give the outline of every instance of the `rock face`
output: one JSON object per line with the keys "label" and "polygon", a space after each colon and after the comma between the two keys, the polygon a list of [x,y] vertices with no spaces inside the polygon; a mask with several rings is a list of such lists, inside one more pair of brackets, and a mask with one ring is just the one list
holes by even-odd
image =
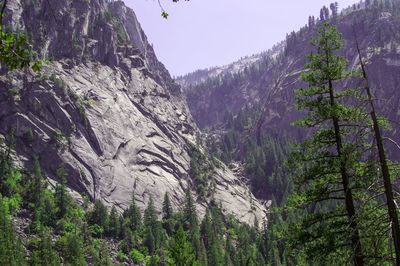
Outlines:
{"label": "rock face", "polygon": [[[88,196],[93,200],[102,198],[109,206],[114,205],[122,209],[130,203],[133,191],[139,205],[144,208],[151,196],[160,211],[164,193],[168,191],[175,209],[181,208],[186,189],[196,190],[190,174],[190,149],[196,145],[196,136],[199,132],[192,119],[178,85],[171,78],[167,70],[157,59],[133,11],[120,1],[92,0],[12,0],[7,9],[7,20],[14,30],[20,29],[25,30],[42,57],[49,60],[39,75],[26,71],[3,74],[0,78],[0,132],[4,137],[12,129],[16,138],[17,154],[27,169],[31,167],[33,155],[38,156],[45,175],[51,180],[58,181],[56,171],[63,164],[68,172],[68,186],[74,191]],[[227,214],[231,213],[244,222],[253,223],[255,217],[260,222],[265,218],[266,206],[255,199],[244,182],[223,165],[218,169],[214,169],[212,180],[215,185],[210,196],[205,199],[198,197],[198,212],[203,214],[212,196]]]}
{"label": "rock face", "polygon": [[[189,107],[196,122],[201,128],[217,126],[224,123],[225,114],[229,111],[235,116],[246,106],[251,106],[260,112],[263,118],[260,122],[264,131],[268,134],[289,135],[296,138],[301,138],[304,134],[300,132],[299,128],[291,126],[291,123],[301,115],[295,108],[295,89],[308,86],[300,81],[299,75],[304,67],[307,56],[313,49],[310,44],[310,40],[317,33],[317,27],[313,25],[289,35],[285,41],[270,51],[260,54],[256,60],[250,64],[244,64],[243,59],[227,67],[220,68],[220,74],[216,75],[216,69],[198,71],[178,79],[179,83],[184,84]],[[331,20],[343,35],[345,46],[341,53],[348,59],[350,68],[355,69],[359,68],[355,40],[355,33],[366,60],[368,60],[367,70],[377,102],[380,114],[387,116],[393,123],[392,137],[399,143],[399,130],[400,108],[398,84],[400,84],[400,62],[399,53],[400,49],[399,6],[397,1],[393,6],[384,10],[380,7],[366,9],[362,6],[357,9],[346,9],[340,17]],[[393,146],[390,150],[400,158],[398,148]],[[362,87],[360,83],[343,85],[347,86],[357,86]],[[233,69],[236,71],[221,71],[225,69]]]}

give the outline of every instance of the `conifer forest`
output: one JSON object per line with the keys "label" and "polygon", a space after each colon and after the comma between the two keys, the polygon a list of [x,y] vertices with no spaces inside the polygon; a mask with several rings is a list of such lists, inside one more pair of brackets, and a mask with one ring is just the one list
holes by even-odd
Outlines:
{"label": "conifer forest", "polygon": [[[106,265],[191,266],[400,265],[400,163],[400,0],[363,0],[348,6],[336,2],[323,6],[319,13],[304,18],[305,25],[287,34],[285,39],[252,55],[245,56],[229,64],[188,71],[185,75],[173,76],[157,56],[159,44],[153,45],[140,21],[138,0],[0,0],[0,266]],[[195,1],[159,0],[150,2],[158,20],[167,25],[180,17],[174,7],[199,5]],[[243,20],[250,19],[240,14],[232,14]]]}

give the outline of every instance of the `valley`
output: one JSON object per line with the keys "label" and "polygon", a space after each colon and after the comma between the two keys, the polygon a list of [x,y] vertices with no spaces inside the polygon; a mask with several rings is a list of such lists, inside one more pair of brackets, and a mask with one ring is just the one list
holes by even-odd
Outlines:
{"label": "valley", "polygon": [[[323,7],[319,18],[310,16],[307,24],[270,49],[224,66],[198,70],[174,79],[158,58],[133,10],[122,1],[96,0],[12,0],[0,2],[3,7],[0,46],[0,240],[0,265],[183,265],[389,265],[400,262],[400,246],[396,241],[398,180],[400,95],[397,88],[400,83],[400,2],[396,0],[362,2],[341,10],[333,3],[329,8]],[[369,99],[365,93],[366,88],[374,93]],[[371,106],[376,107],[377,117],[372,116]]]}

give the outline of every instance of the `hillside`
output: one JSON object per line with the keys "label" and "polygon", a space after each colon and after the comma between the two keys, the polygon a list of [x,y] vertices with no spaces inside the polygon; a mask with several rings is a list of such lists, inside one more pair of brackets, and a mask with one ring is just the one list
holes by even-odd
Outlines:
{"label": "hillside", "polygon": [[[319,53],[311,44],[311,40],[320,34],[320,30],[326,22],[336,27],[345,44],[336,55],[344,57],[349,63],[346,70],[359,76],[351,78],[341,77],[339,82],[334,81],[334,89],[341,92],[353,88],[363,94],[366,83],[360,77],[360,64],[356,42],[360,45],[362,57],[367,62],[366,70],[379,115],[387,117],[391,127],[383,127],[384,143],[389,158],[395,162],[399,160],[399,102],[400,96],[397,88],[400,83],[400,1],[365,1],[336,13],[331,4],[331,14],[326,6],[321,11],[321,18],[310,17],[308,24],[297,31],[291,32],[281,44],[270,51],[251,57],[256,59],[251,64],[247,58],[223,67],[196,71],[176,79],[184,88],[189,108],[196,123],[203,131],[210,151],[227,164],[243,166],[244,174],[251,183],[252,192],[259,198],[271,200],[273,207],[280,207],[269,216],[267,243],[272,265],[308,265],[309,260],[319,265],[343,265],[352,264],[349,260],[340,262],[342,250],[349,232],[342,237],[342,230],[330,231],[340,227],[334,217],[344,207],[336,193],[343,190],[337,183],[330,183],[329,177],[335,166],[331,160],[336,156],[334,145],[324,150],[324,132],[329,136],[330,119],[319,121],[324,107],[324,93],[318,94],[318,89],[328,87],[327,83],[309,85],[301,80],[301,74],[307,75],[309,69],[304,69],[310,54]],[[299,111],[296,101],[296,90],[304,87],[303,96],[310,92],[311,97],[303,102],[306,111]],[[373,219],[362,216],[357,222],[375,230]],[[315,124],[304,122],[303,127],[294,125],[295,121],[308,114]],[[320,155],[327,164],[328,168],[315,169],[306,167],[320,162]],[[358,181],[366,178],[353,173],[357,178],[352,188],[357,192]],[[374,154],[368,159],[362,157],[356,162],[362,164],[378,156]],[[308,144],[315,153],[308,154],[302,150]],[[378,165],[371,176],[378,179],[380,169]],[[304,160],[297,166],[293,161],[303,156]],[[354,99],[344,103],[345,109],[353,104]],[[377,257],[372,257],[368,263],[379,265],[384,262],[371,262]],[[299,202],[296,211],[291,211],[295,201]],[[380,230],[386,230],[388,225],[382,222]],[[383,257],[386,250],[382,249],[376,253]],[[389,261],[394,260],[394,254],[386,256]],[[369,188],[381,183],[377,180],[375,184],[368,183]],[[357,211],[364,212],[357,201]],[[357,142],[361,140],[355,136],[352,141]],[[306,259],[296,251],[305,253]],[[391,175],[398,176],[393,168]],[[353,125],[344,121],[345,127]],[[360,240],[366,247],[368,241]],[[317,64],[317,71],[314,77],[319,77]],[[362,252],[376,252],[368,249]],[[318,132],[320,125],[325,128]],[[299,149],[296,144],[303,142]],[[367,191],[369,196],[375,192]],[[290,242],[294,238],[299,242]],[[398,201],[397,193],[394,202]],[[289,254],[292,247],[295,251]]]}
{"label": "hillside", "polygon": [[[22,79],[23,73],[13,73],[1,76],[1,88],[15,88],[15,95],[8,90],[2,90],[1,111],[1,132],[4,137],[13,128],[16,139],[17,154],[28,169],[32,166],[32,156],[39,156],[43,172],[50,180],[59,181],[55,170],[63,163],[68,173],[68,186],[78,193],[89,196],[92,200],[101,199],[109,206],[115,205],[121,210],[127,208],[134,190],[141,208],[146,206],[150,196],[154,198],[157,209],[161,210],[162,199],[158,195],[170,194],[175,209],[181,204],[184,197],[184,191],[191,187],[195,191],[196,177],[190,174],[190,155],[197,147],[195,136],[198,132],[187,109],[178,85],[174,83],[165,67],[158,61],[133,11],[125,6],[122,1],[108,2],[99,0],[90,2],[82,1],[56,1],[47,6],[44,1],[37,3],[35,9],[31,1],[12,1],[9,7],[11,19],[22,24],[12,24],[16,28],[22,28],[32,35],[34,46],[48,62],[39,76],[27,75]],[[228,200],[234,207],[228,205],[224,208],[229,213],[234,213],[251,223],[253,218],[242,215],[251,209],[246,188],[230,170],[223,167],[210,173],[210,179],[203,181],[209,194],[213,194],[217,200]],[[264,207],[258,205],[258,220],[262,219]],[[203,201],[198,207],[203,215],[206,206]],[[28,131],[31,139],[25,140]],[[223,184],[223,189],[217,184]]]}
{"label": "hillside", "polygon": [[[306,86],[299,81],[299,74],[305,64],[307,54],[311,52],[310,39],[314,36],[318,27],[314,22],[302,28],[298,31],[289,34],[278,54],[261,53],[258,60],[251,64],[233,63],[229,69],[241,69],[237,71],[223,71],[217,76],[214,71],[201,71],[201,78],[197,77],[196,72],[178,79],[179,84],[188,84],[186,90],[188,105],[195,120],[200,128],[210,128],[223,124],[226,120],[227,114],[232,113],[235,118],[245,107],[259,109],[263,114],[261,124],[263,129],[270,133],[287,134],[298,137],[298,130],[290,125],[299,114],[294,107],[294,89]],[[388,6],[382,5],[365,8],[363,4],[346,9],[339,16],[329,19],[343,35],[345,42],[345,48],[342,53],[348,59],[351,68],[358,68],[358,60],[355,48],[355,38],[357,37],[364,55],[368,60],[368,73],[373,81],[373,85],[376,96],[379,100],[378,104],[382,115],[386,115],[393,121],[398,121],[398,113],[392,111],[399,109],[398,97],[396,87],[399,81],[398,73],[400,64],[399,57],[400,32],[398,27],[399,19],[399,1],[393,1],[393,5]]]}
{"label": "hillside", "polygon": [[[133,10],[119,0],[10,0],[1,2],[0,51],[0,244],[0,265],[140,265],[214,266],[309,265],[348,265],[351,260],[357,265],[390,265],[396,258],[400,264],[400,246],[396,240],[398,189],[392,183],[399,173],[400,111],[400,0],[374,0],[362,2],[339,12],[337,2],[322,8],[320,18],[310,16],[307,25],[287,35],[286,39],[264,52],[242,58],[228,65],[195,71],[174,80],[156,55]],[[369,102],[376,103],[378,114],[388,117],[388,123],[380,116],[375,121],[363,91],[366,86],[360,74],[360,62],[356,43],[360,46],[374,98]],[[20,63],[25,52],[34,65]],[[294,121],[303,117],[302,127],[294,126]],[[163,18],[169,17],[159,1]],[[376,137],[379,129],[383,129],[383,138]],[[396,195],[388,198],[387,190]]]}
{"label": "hillside", "polygon": [[[122,263],[126,265],[142,265],[145,260],[170,260],[165,254],[173,245],[174,237],[182,237],[180,227],[197,235],[190,237],[190,257],[195,250],[197,261],[205,251],[204,244],[200,248],[200,221],[219,222],[217,235],[225,234],[231,225],[249,232],[249,225],[260,226],[266,219],[268,203],[254,198],[245,179],[208,154],[197,137],[200,133],[192,118],[180,88],[157,57],[133,11],[121,1],[95,0],[63,0],[51,1],[7,0],[4,22],[7,29],[19,34],[25,33],[43,63],[42,69],[37,73],[28,68],[11,71],[1,63],[0,88],[0,169],[2,177],[0,181],[0,220],[4,221],[0,229],[7,237],[0,240],[11,244],[0,249],[0,260],[7,260],[10,265],[59,265],[64,262],[68,265],[108,265]],[[106,251],[107,256],[100,255]]]}
{"label": "hillside", "polygon": [[[251,64],[247,58],[224,67],[198,71],[178,78],[178,82],[186,86],[184,90],[190,111],[196,123],[208,135],[208,146],[213,153],[228,164],[233,161],[240,161],[246,169],[245,173],[252,185],[252,190],[258,198],[269,199],[282,199],[294,186],[288,179],[289,174],[283,170],[283,163],[288,154],[287,143],[302,140],[308,133],[300,127],[293,126],[293,122],[303,115],[297,109],[295,103],[295,90],[308,86],[300,80],[300,74],[307,60],[307,55],[312,52],[311,40],[316,34],[321,21],[311,17],[309,23],[298,31],[288,34],[286,40],[269,51],[250,57],[256,59]],[[356,38],[368,63],[367,70],[376,99],[379,114],[388,117],[392,124],[393,130],[387,132],[385,136],[392,140],[386,142],[389,153],[393,159],[399,158],[400,152],[395,142],[399,143],[399,120],[400,96],[397,89],[399,83],[400,59],[399,1],[392,1],[390,5],[378,4],[365,7],[365,3],[345,9],[335,17],[330,17],[329,22],[336,26],[343,36],[345,45],[341,53],[349,62],[349,69],[359,70],[359,62],[356,50]],[[353,80],[341,85],[343,87],[359,87],[362,81]]]}
{"label": "hillside", "polygon": [[247,68],[255,64],[259,64],[265,57],[275,57],[285,45],[281,44],[275,46],[269,51],[254,55],[244,57],[237,61],[227,65],[219,67],[213,67],[208,69],[204,69],[198,70],[188,74],[176,78],[175,80],[184,90],[193,86],[198,85],[210,79],[229,74],[236,74],[243,71]]}

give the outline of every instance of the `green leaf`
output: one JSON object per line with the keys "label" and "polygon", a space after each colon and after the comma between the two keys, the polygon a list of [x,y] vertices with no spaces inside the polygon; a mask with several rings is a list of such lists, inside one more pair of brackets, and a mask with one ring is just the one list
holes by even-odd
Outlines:
{"label": "green leaf", "polygon": [[163,11],[161,15],[163,18],[167,19],[169,15],[167,12]]}

